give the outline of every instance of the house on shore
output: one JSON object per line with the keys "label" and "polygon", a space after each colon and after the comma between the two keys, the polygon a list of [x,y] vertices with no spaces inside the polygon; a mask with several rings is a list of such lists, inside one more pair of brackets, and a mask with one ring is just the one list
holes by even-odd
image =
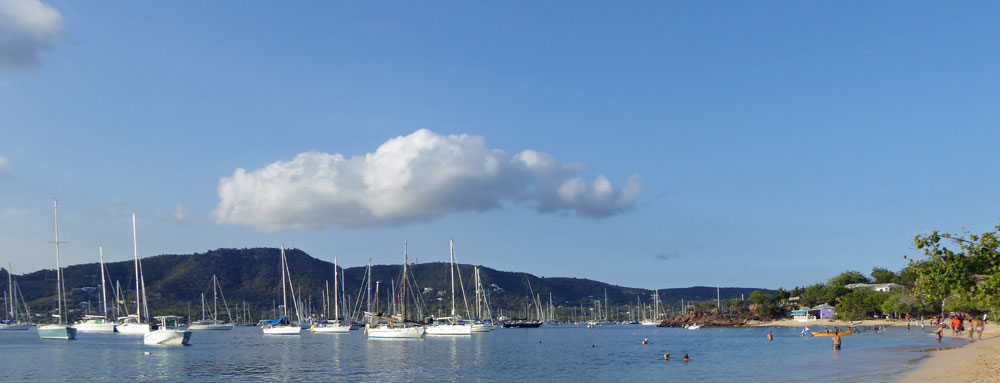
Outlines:
{"label": "house on shore", "polygon": [[860,283],[853,284],[849,284],[845,285],[846,288],[851,289],[867,289],[872,290],[878,292],[889,292],[894,290],[903,289],[905,286],[899,284],[891,283],[874,284]]}

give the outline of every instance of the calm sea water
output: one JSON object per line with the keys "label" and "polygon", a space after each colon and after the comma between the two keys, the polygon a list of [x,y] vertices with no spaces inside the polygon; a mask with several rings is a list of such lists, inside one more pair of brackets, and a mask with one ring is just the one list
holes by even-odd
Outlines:
{"label": "calm sea water", "polygon": [[[99,382],[146,381],[150,382],[373,381],[607,381],[788,382],[821,379],[825,381],[877,382],[896,381],[933,348],[965,345],[965,340],[946,338],[940,345],[926,332],[893,328],[882,334],[858,334],[843,339],[843,350],[834,353],[829,338],[800,337],[798,328],[737,328],[689,330],[626,325],[587,328],[571,326],[544,326],[538,329],[498,329],[491,333],[460,337],[427,337],[422,340],[370,340],[359,330],[346,335],[321,335],[304,332],[299,336],[264,336],[259,329],[243,327],[228,331],[203,331],[192,334],[192,345],[185,347],[155,347],[142,345],[141,337],[113,334],[79,334],[76,341],[39,340],[35,330],[0,332],[0,368],[4,381],[46,381]],[[773,330],[776,340],[767,342],[766,333]],[[681,361],[684,352],[692,357],[690,364]],[[661,360],[664,352],[671,352],[671,361]],[[649,345],[641,345],[644,338],[649,338]]]}

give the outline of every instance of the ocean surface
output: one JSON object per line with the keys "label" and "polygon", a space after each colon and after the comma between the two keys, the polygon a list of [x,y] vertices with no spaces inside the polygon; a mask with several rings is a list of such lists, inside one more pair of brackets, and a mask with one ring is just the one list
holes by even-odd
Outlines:
{"label": "ocean surface", "polygon": [[[206,382],[431,381],[438,382],[497,381],[511,382],[544,381],[584,382],[595,381],[643,382],[662,381],[719,382],[796,382],[810,380],[857,382],[890,382],[899,379],[933,349],[962,346],[966,340],[947,337],[939,345],[929,332],[892,328],[883,333],[865,333],[843,338],[843,350],[833,352],[830,338],[801,337],[799,328],[709,328],[694,330],[626,325],[599,326],[593,329],[568,325],[547,325],[537,329],[498,329],[491,333],[459,337],[426,337],[421,340],[369,340],[361,330],[341,335],[303,333],[299,336],[266,336],[256,327],[240,327],[230,331],[194,331],[189,347],[144,346],[141,337],[117,334],[79,334],[76,341],[40,340],[35,330],[0,332],[0,369],[3,381],[44,382],[70,381],[75,382]],[[767,331],[774,331],[775,341],[767,342]],[[689,364],[682,361],[684,352],[691,356]],[[672,353],[669,362],[662,359],[664,352]]]}

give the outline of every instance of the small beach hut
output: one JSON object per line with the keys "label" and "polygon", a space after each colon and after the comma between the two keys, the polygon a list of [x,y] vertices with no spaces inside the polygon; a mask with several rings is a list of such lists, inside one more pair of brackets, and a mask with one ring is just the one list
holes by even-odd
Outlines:
{"label": "small beach hut", "polygon": [[812,312],[818,310],[819,312],[818,318],[823,319],[828,319],[833,318],[835,314],[834,307],[827,304],[822,304],[812,308]]}

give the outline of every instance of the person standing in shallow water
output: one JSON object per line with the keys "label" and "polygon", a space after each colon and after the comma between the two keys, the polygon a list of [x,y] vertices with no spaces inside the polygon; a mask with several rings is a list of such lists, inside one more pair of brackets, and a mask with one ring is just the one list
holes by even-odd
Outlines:
{"label": "person standing in shallow water", "polygon": [[773,341],[773,335],[771,331],[770,330],[767,336],[768,341]]}
{"label": "person standing in shallow water", "polygon": [[840,350],[841,348],[841,338],[839,334],[839,330],[835,332],[832,338],[832,343],[834,351],[835,350]]}

